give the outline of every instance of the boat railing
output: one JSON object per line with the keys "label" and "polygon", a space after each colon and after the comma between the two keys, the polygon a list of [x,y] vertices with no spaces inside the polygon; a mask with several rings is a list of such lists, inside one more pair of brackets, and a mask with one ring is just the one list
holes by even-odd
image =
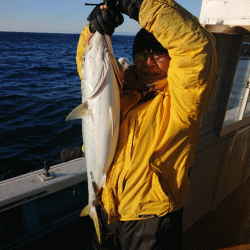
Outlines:
{"label": "boat railing", "polygon": [[[40,237],[47,232],[57,228],[80,217],[80,213],[83,207],[88,204],[87,178],[85,158],[81,158],[65,163],[59,164],[51,167],[50,172],[54,178],[49,178],[44,182],[44,171],[40,170],[32,172],[0,182],[0,212],[1,216],[0,225],[1,231],[0,236],[0,249],[12,249],[26,242]],[[10,221],[14,221],[16,227],[10,227]]]}

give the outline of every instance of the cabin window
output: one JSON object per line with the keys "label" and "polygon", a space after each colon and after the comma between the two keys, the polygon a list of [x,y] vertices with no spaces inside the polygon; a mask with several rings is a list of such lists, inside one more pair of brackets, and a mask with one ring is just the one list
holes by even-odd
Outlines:
{"label": "cabin window", "polygon": [[250,82],[250,43],[244,42],[242,48],[240,58],[238,64],[236,73],[234,83],[228,105],[226,115],[223,126],[224,127],[241,120],[244,118],[250,117],[250,98],[249,94]]}

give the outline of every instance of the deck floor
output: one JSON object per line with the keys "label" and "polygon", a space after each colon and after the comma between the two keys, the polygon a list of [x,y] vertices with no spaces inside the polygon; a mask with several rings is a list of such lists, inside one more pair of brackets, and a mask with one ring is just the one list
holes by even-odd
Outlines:
{"label": "deck floor", "polygon": [[[205,249],[213,250],[224,249],[230,250],[237,249],[241,250],[244,249],[250,249],[250,181],[249,177],[245,182],[245,183],[235,190],[227,197],[219,203],[215,210],[208,213],[185,232],[183,236],[183,250],[198,250]],[[237,246],[239,248],[232,248]]]}

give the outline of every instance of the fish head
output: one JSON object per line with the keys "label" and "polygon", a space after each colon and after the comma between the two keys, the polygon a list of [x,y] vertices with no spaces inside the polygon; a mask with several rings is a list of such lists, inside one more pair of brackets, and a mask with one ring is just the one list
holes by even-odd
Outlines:
{"label": "fish head", "polygon": [[104,36],[97,32],[96,32],[91,38],[86,46],[84,58],[84,64],[82,67],[82,93],[83,97],[88,98],[92,98],[100,89],[105,81],[106,76],[110,66],[110,62],[107,47],[104,41]]}

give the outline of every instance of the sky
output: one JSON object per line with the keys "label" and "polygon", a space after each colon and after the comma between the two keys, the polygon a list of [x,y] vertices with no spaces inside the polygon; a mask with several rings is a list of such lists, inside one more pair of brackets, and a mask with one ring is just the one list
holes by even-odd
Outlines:
{"label": "sky", "polygon": [[[102,1],[94,0],[22,0],[0,0],[0,31],[29,32],[52,33],[72,33],[79,34],[83,28],[87,25],[87,17],[93,8],[93,6],[85,6],[85,3],[99,3]],[[124,23],[116,29],[115,34],[129,33],[134,34],[140,29],[139,24],[126,16]],[[202,0],[175,0],[177,2],[193,14],[199,18],[202,2]]]}

